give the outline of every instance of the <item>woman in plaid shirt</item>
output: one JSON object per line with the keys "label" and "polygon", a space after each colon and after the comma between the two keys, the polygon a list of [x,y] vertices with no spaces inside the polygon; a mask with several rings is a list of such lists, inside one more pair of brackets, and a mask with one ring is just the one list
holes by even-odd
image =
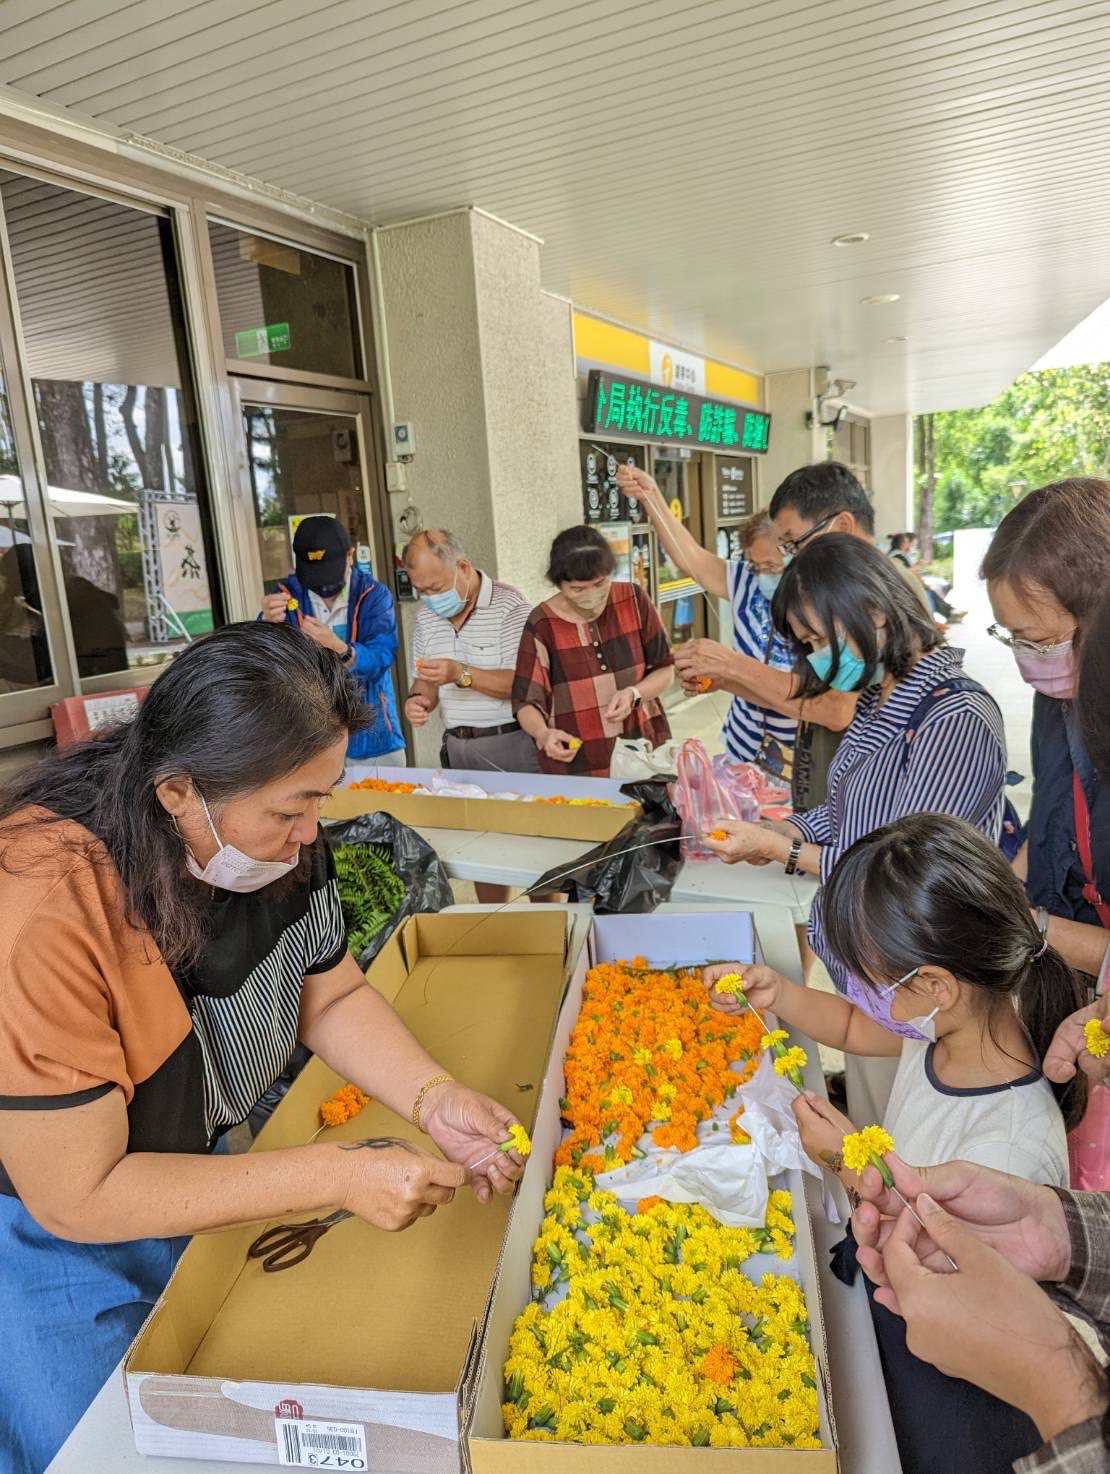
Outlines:
{"label": "woman in plaid shirt", "polygon": [[592,527],[577,526],[560,533],[552,544],[547,578],[558,592],[531,612],[520,643],[512,692],[513,710],[522,729],[536,741],[541,769],[549,774],[567,770],[577,776],[607,777],[617,737],[646,738],[655,747],[669,738],[670,730],[659,699],[673,682],[673,657],[656,609],[638,585],[612,581],[615,564],[609,543]]}

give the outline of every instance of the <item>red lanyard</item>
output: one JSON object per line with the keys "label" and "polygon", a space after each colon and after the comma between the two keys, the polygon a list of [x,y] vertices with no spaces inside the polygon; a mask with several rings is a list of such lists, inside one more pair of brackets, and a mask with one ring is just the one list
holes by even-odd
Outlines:
{"label": "red lanyard", "polygon": [[1086,880],[1082,893],[1085,900],[1094,907],[1104,928],[1110,929],[1110,904],[1103,899],[1096,886],[1094,880],[1089,808],[1078,772],[1073,771],[1073,802],[1076,837],[1078,850]]}

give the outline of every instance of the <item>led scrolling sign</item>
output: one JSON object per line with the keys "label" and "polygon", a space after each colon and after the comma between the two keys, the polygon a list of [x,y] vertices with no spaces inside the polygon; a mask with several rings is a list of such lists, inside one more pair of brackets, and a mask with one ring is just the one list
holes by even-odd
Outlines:
{"label": "led scrolling sign", "polygon": [[660,388],[643,381],[610,374],[602,370],[589,371],[584,428],[588,433],[624,435],[671,444],[685,444],[700,448],[764,453],[768,451],[771,416],[760,410]]}

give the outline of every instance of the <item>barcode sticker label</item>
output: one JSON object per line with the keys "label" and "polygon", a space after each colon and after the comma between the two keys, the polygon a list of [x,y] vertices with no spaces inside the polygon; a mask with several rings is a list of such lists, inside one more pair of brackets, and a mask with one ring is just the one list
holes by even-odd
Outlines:
{"label": "barcode sticker label", "polygon": [[361,1424],[275,1417],[279,1464],[330,1470],[365,1471],[367,1467],[365,1432]]}

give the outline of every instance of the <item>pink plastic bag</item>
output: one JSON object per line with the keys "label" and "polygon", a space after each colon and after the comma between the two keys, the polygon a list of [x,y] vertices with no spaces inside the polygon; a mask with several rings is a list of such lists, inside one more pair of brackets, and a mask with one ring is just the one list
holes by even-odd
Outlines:
{"label": "pink plastic bag", "polygon": [[706,860],[718,858],[703,843],[703,834],[720,818],[755,820],[760,816],[757,801],[738,784],[721,783],[709,760],[703,744],[698,739],[688,739],[682,744],[677,761],[677,778],[673,789],[674,801],[682,820],[680,854],[686,860]]}
{"label": "pink plastic bag", "polygon": [[1110,1189],[1110,1088],[1103,1086],[1092,1086],[1086,1112],[1082,1121],[1068,1136],[1068,1144],[1070,1171],[1070,1186],[1076,1190],[1101,1192]]}
{"label": "pink plastic bag", "polygon": [[774,804],[789,803],[790,789],[788,785],[777,784],[754,763],[731,763],[725,754],[717,754],[712,761],[714,775],[721,786],[752,798],[758,807]]}
{"label": "pink plastic bag", "polygon": [[[1073,1189],[1087,1191],[1105,1191],[1110,1189],[1110,1088],[1103,1086],[1091,1086],[1087,1108],[1082,1122],[1068,1135],[1070,1184]],[[1094,990],[1098,996],[1104,994],[1110,981],[1110,945],[1108,945]]]}

